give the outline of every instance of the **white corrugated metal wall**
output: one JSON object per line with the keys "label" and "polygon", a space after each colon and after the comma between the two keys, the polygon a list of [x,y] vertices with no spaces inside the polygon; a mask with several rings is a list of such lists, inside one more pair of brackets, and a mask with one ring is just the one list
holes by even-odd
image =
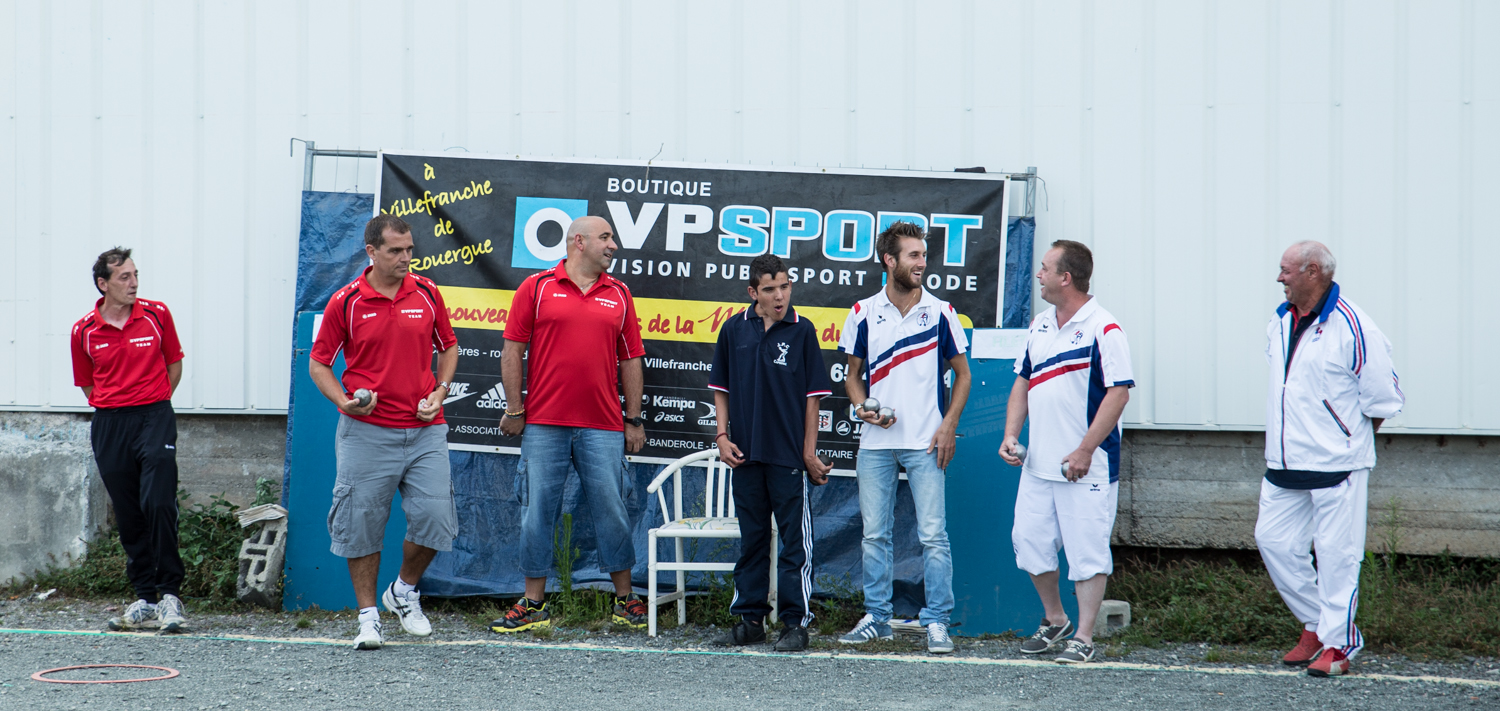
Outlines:
{"label": "white corrugated metal wall", "polygon": [[[1264,321],[1280,297],[1273,275],[1280,250],[1296,238],[1323,238],[1340,258],[1339,281],[1391,336],[1410,402],[1395,426],[1431,431],[1500,432],[1500,383],[1480,357],[1500,347],[1500,309],[1486,278],[1500,250],[1500,4],[1483,0],[1270,2],[1029,0],[731,1],[562,0],[557,2],[367,1],[5,0],[0,15],[0,212],[11,221],[0,240],[8,256],[0,296],[0,409],[67,409],[84,404],[68,369],[66,332],[95,299],[87,273],[93,255],[116,243],[136,247],[143,295],[166,300],[177,315],[188,356],[179,409],[260,412],[284,410],[302,159],[286,154],[293,135],[331,147],[622,158],[694,161],[873,167],[1039,169],[1048,186],[1038,205],[1039,237],[1083,240],[1097,251],[1096,291],[1131,335],[1140,383],[1126,418],[1143,426],[1247,428],[1262,422]],[[315,188],[369,191],[375,182],[372,161],[320,159]]]}

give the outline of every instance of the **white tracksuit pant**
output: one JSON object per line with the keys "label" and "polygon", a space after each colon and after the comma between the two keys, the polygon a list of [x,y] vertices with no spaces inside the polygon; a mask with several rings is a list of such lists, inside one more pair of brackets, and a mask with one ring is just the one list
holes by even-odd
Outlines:
{"label": "white tracksuit pant", "polygon": [[[1354,621],[1357,608],[1360,567],[1365,551],[1367,516],[1367,489],[1369,469],[1355,470],[1338,486],[1311,490],[1283,489],[1263,479],[1255,535],[1260,552],[1279,594],[1306,629],[1315,632],[1325,647],[1338,648],[1351,659],[1363,647],[1363,638]],[[1310,551],[1315,546],[1317,554],[1316,569]]]}

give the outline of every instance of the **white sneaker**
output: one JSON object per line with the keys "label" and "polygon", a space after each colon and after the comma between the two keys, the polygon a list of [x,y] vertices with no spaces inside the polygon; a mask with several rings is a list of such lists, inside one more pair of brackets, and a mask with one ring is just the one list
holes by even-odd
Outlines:
{"label": "white sneaker", "polygon": [[429,620],[422,611],[420,603],[420,594],[416,589],[404,596],[397,596],[394,590],[394,582],[383,592],[382,601],[386,609],[396,614],[400,620],[402,628],[409,634],[416,636],[423,637],[430,635],[432,630]]}
{"label": "white sneaker", "polygon": [[382,627],[378,620],[360,621],[360,630],[354,641],[357,650],[377,650],[383,646]]}
{"label": "white sneaker", "polygon": [[128,607],[121,616],[108,619],[107,625],[110,630],[120,631],[144,628],[157,618],[156,606],[142,599],[138,599]]}
{"label": "white sneaker", "polygon": [[928,651],[933,654],[945,654],[954,652],[954,646],[945,623],[934,622],[927,625],[928,639]]}
{"label": "white sneaker", "polygon": [[159,621],[161,631],[165,633],[173,633],[181,631],[186,622],[183,612],[183,604],[177,596],[167,594],[162,596],[156,607],[157,617]]}

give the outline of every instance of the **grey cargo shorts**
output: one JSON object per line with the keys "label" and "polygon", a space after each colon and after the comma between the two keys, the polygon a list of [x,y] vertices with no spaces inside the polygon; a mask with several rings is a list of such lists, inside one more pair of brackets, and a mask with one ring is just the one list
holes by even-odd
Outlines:
{"label": "grey cargo shorts", "polygon": [[406,541],[441,551],[450,551],[457,532],[457,519],[453,496],[447,441],[448,426],[443,424],[407,429],[379,427],[340,414],[335,441],[337,472],[328,519],[332,553],[345,558],[357,558],[381,551],[394,494],[399,488],[407,524]]}

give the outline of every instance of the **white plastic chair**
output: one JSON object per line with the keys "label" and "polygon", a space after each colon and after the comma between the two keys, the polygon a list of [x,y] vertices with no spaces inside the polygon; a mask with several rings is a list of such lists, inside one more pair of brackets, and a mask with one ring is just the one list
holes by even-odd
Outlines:
{"label": "white plastic chair", "polygon": [[[679,626],[686,623],[685,572],[690,571],[733,571],[736,563],[692,562],[684,560],[683,538],[714,539],[740,538],[741,534],[734,503],[731,469],[718,459],[719,449],[713,448],[682,457],[669,465],[648,485],[647,492],[657,494],[664,525],[648,530],[648,582],[649,636],[657,636],[657,606],[671,602],[677,602]],[[683,469],[688,466],[705,468],[703,516],[684,517],[681,476]],[[777,586],[776,565],[778,554],[778,533],[773,519],[771,528],[769,599],[774,619],[777,609]],[[676,571],[676,587],[673,593],[658,595],[658,571]],[[658,561],[658,538],[673,538],[675,545],[675,555],[672,561]],[[663,486],[669,477],[672,481],[673,506],[669,509]]]}

